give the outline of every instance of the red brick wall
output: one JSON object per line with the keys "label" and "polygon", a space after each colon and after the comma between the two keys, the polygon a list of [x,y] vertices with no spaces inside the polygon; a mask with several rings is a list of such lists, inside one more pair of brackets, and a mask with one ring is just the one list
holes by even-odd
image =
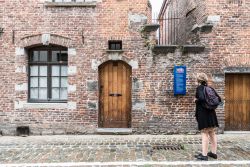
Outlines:
{"label": "red brick wall", "polygon": [[[50,7],[45,5],[43,1],[29,0],[16,0],[2,2],[0,13],[1,15],[0,20],[5,30],[4,35],[0,38],[1,52],[1,82],[0,80],[1,87],[0,106],[1,104],[0,130],[4,134],[15,134],[16,126],[29,126],[32,134],[54,134],[77,133],[93,133],[98,125],[98,90],[90,90],[87,86],[87,82],[97,83],[98,79],[98,69],[92,67],[93,61],[100,63],[109,60],[110,55],[106,51],[108,48],[108,40],[113,39],[118,39],[123,41],[123,46],[124,52],[122,55],[123,59],[129,61],[133,60],[138,62],[141,56],[143,56],[148,52],[144,46],[144,41],[141,37],[140,30],[142,25],[150,21],[148,18],[150,10],[147,0],[123,1],[103,0],[97,3],[97,7]],[[54,108],[50,104],[48,108],[39,105],[26,104],[28,91],[25,87],[28,81],[27,72],[28,63],[27,54],[28,49],[34,45],[41,45],[42,34],[51,34],[51,44],[55,44],[75,49],[77,55],[69,55],[69,66],[76,68],[76,73],[69,76],[68,83],[76,87],[76,91],[69,93],[68,100],[74,108],[68,108],[60,104]],[[135,69],[132,74],[136,76],[141,71]],[[19,86],[24,87],[24,90],[14,90]],[[89,107],[93,103],[97,105],[93,108]]]}

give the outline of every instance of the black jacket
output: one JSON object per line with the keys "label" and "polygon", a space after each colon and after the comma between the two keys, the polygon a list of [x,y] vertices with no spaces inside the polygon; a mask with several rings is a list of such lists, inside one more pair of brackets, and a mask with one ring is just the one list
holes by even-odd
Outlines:
{"label": "black jacket", "polygon": [[198,129],[201,130],[205,128],[215,127],[219,127],[217,118],[215,110],[209,110],[203,107],[204,106],[203,103],[205,103],[204,90],[204,84],[201,84],[201,85],[197,87],[196,92],[196,99],[197,97],[196,104],[196,114],[195,112],[196,119],[198,123]]}

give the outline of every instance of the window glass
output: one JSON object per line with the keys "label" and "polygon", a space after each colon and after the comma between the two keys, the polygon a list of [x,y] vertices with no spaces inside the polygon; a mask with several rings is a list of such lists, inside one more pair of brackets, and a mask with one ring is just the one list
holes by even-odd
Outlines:
{"label": "window glass", "polygon": [[44,62],[42,61],[47,61],[47,51],[40,51],[40,60],[38,61]]}
{"label": "window glass", "polygon": [[60,93],[60,99],[67,99],[67,88],[61,88]]}
{"label": "window glass", "polygon": [[38,72],[40,72],[40,76],[47,76],[47,66],[41,66],[39,67],[40,71]]}
{"label": "window glass", "polygon": [[67,76],[68,74],[68,67],[66,66],[61,66],[61,76]]}
{"label": "window glass", "polygon": [[59,99],[59,88],[52,88],[52,99]]}
{"label": "window glass", "polygon": [[30,98],[33,99],[38,99],[38,88],[30,88]]}
{"label": "window glass", "polygon": [[39,60],[39,51],[34,51],[32,57],[32,61],[34,61],[34,62]]}
{"label": "window glass", "polygon": [[52,76],[59,76],[60,72],[60,66],[52,66]]}
{"label": "window glass", "polygon": [[47,86],[47,77],[40,77],[39,82],[39,87],[41,87],[46,88]]}
{"label": "window glass", "polygon": [[31,66],[30,69],[30,75],[33,76],[38,76],[38,66]]}
{"label": "window glass", "polygon": [[67,85],[67,77],[61,77],[61,87],[67,87],[68,83]]}
{"label": "window glass", "polygon": [[31,77],[30,80],[30,87],[38,87],[38,77]]}
{"label": "window glass", "polygon": [[59,77],[52,77],[52,87],[59,87]]}
{"label": "window glass", "polygon": [[68,55],[67,51],[61,51],[61,61],[68,61]]}
{"label": "window glass", "polygon": [[60,51],[52,51],[52,61],[55,62],[59,61],[60,59]]}
{"label": "window glass", "polygon": [[39,99],[45,100],[46,98],[47,100],[47,88],[40,88],[39,91]]}

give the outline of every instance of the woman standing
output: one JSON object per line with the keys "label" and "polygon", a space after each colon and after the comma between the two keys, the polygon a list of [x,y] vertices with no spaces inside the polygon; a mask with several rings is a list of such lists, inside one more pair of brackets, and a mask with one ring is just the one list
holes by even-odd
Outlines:
{"label": "woman standing", "polygon": [[[205,102],[204,91],[205,86],[208,86],[208,78],[206,74],[205,73],[201,73],[197,75],[197,80],[199,84],[199,85],[196,90],[196,101],[195,99],[196,105],[196,114],[195,112],[196,119],[198,123],[198,128],[201,132],[202,140],[202,153],[198,155],[194,156],[198,159],[207,161],[208,160],[208,156],[217,159],[217,153],[216,155],[217,149],[217,137],[215,133],[216,126],[217,127],[219,127],[217,118],[215,110],[211,110],[203,107]],[[211,146],[211,150],[212,151],[208,152],[209,140],[210,138]]]}

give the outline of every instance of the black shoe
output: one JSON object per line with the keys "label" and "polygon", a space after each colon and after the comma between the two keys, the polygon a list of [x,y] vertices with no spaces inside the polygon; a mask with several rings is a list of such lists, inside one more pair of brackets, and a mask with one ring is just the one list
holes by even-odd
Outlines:
{"label": "black shoe", "polygon": [[213,152],[208,152],[207,156],[208,154],[208,156],[213,158],[216,159],[217,159],[217,154],[211,153]]}
{"label": "black shoe", "polygon": [[208,156],[204,156],[201,154],[196,155],[194,156],[199,160],[209,161],[208,160]]}

